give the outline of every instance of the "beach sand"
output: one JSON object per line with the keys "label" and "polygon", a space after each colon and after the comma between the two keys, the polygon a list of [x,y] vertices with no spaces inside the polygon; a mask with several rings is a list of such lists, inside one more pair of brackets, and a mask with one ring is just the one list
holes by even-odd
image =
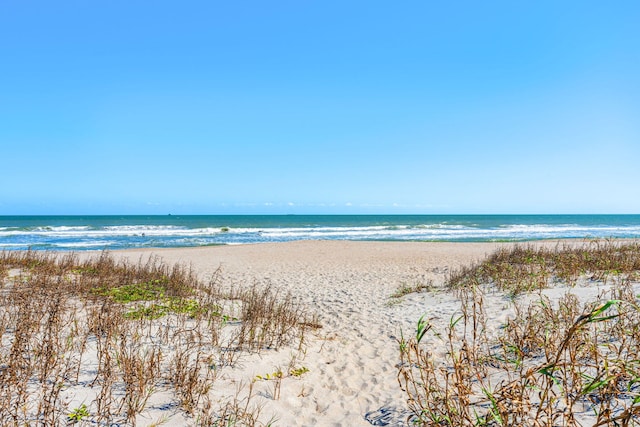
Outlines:
{"label": "beach sand", "polygon": [[[239,384],[247,385],[256,378],[286,368],[292,357],[297,357],[296,366],[309,371],[298,377],[288,376],[282,380],[279,399],[273,399],[274,381],[256,381],[252,403],[263,406],[261,417],[264,423],[272,418],[281,426],[339,426],[404,425],[408,416],[406,398],[397,381],[398,341],[400,334],[414,335],[417,320],[425,313],[434,321],[446,322],[459,308],[459,304],[452,295],[440,290],[449,271],[482,259],[504,243],[434,243],[323,241],[300,241],[300,242],[194,248],[139,250],[115,252],[116,256],[125,256],[135,261],[153,254],[170,264],[179,263],[191,265],[202,279],[209,279],[220,267],[225,283],[238,285],[255,283],[268,284],[285,292],[290,292],[309,311],[317,314],[322,327],[307,336],[302,354],[292,347],[244,357],[235,369],[229,368],[217,382],[221,395],[232,395]],[[432,283],[434,291],[410,294],[400,298],[390,298],[400,286]],[[185,419],[170,416],[166,425],[180,425]],[[150,413],[149,421],[156,416]],[[153,395],[149,407],[153,406]]]}
{"label": "beach sand", "polygon": [[[407,396],[398,382],[398,368],[413,370],[414,362],[401,363],[400,342],[415,337],[419,319],[423,318],[433,329],[421,339],[419,348],[424,349],[428,361],[434,361],[434,373],[451,364],[450,343],[454,348],[461,335],[447,333],[448,327],[463,312],[461,298],[470,307],[482,307],[480,329],[471,326],[466,337],[479,331],[490,346],[516,312],[527,313],[525,306],[552,307],[569,293],[575,296],[577,311],[584,303],[607,300],[620,277],[615,273],[610,280],[593,279],[587,275],[569,284],[552,277],[545,279],[550,287],[516,296],[489,286],[478,299],[469,292],[458,293],[448,290],[445,284],[450,275],[460,269],[480,262],[500,248],[514,247],[515,243],[447,243],[322,241],[299,241],[287,243],[116,251],[111,256],[129,259],[129,266],[155,258],[170,266],[177,264],[190,267],[203,283],[236,288],[269,287],[283,298],[288,294],[311,320],[292,341],[277,348],[261,348],[260,352],[239,351],[226,340],[246,324],[235,319],[232,308],[238,300],[225,300],[217,311],[229,314],[213,347],[208,344],[208,326],[188,318],[169,315],[146,323],[128,323],[131,351],[143,357],[150,348],[161,345],[160,373],[150,375],[153,385],[139,389],[148,400],[132,414],[136,426],[162,426],[217,425],[196,419],[198,415],[219,417],[221,408],[232,408],[232,413],[254,417],[240,425],[319,426],[406,426],[411,416]],[[104,389],[118,402],[133,393],[125,393],[123,379],[108,388],[93,386],[100,366],[97,348],[98,340],[89,333],[85,348],[68,361],[79,359],[76,379],[62,390],[59,405],[65,415],[87,404],[90,417],[99,416],[97,393]],[[198,375],[207,374],[202,383],[208,389],[195,395],[209,397],[191,405],[194,415],[190,416],[179,406],[185,403],[171,377],[174,367],[176,351],[190,359],[191,340],[204,344],[204,365],[195,363]],[[584,240],[531,242],[524,245],[555,247],[585,245]],[[21,278],[22,270],[15,268],[7,272],[5,284],[9,290]],[[108,415],[110,425],[128,425],[120,407]],[[503,384],[505,371],[495,368],[486,378],[487,384]],[[593,425],[593,412],[585,406],[576,413],[583,425]],[[633,279],[626,291],[635,307],[635,295],[640,294],[640,282]],[[421,292],[398,293],[401,287],[422,287]],[[37,381],[30,386],[35,397],[39,393]],[[101,253],[85,252],[79,256],[92,258]],[[35,420],[38,414],[27,411],[27,419]],[[9,345],[11,334],[5,334],[3,344]],[[90,418],[80,425],[94,425]],[[113,357],[123,354],[113,350]]]}

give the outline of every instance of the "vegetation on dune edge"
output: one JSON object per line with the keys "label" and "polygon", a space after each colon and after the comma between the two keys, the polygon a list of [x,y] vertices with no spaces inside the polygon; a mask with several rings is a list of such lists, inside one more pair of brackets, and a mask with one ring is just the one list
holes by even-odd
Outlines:
{"label": "vegetation on dune edge", "polygon": [[[415,336],[399,340],[400,362],[398,366],[398,378],[412,412],[411,421],[416,426],[625,426],[640,425],[640,312],[637,289],[640,272],[640,246],[637,242],[595,241],[579,246],[560,246],[553,248],[531,245],[499,250],[480,263],[460,270],[450,276],[447,285],[460,301],[461,309],[444,329],[437,330],[429,318],[419,319]],[[487,299],[500,297],[512,314],[505,322],[495,326],[487,316]],[[581,301],[575,287],[595,288],[596,299]],[[564,295],[553,300],[547,293],[552,287],[567,287]],[[444,355],[436,355],[433,350],[439,346],[444,349]]]}
{"label": "vegetation on dune edge", "polygon": [[[294,303],[292,296],[280,294],[271,287],[254,284],[243,287],[225,286],[219,272],[207,281],[200,281],[191,270],[181,265],[168,266],[153,257],[137,263],[115,259],[106,252],[94,258],[81,261],[75,253],[66,255],[27,251],[25,252],[0,252],[0,425],[64,425],[83,422],[100,425],[116,423],[136,424],[136,420],[147,409],[150,398],[157,393],[170,393],[183,415],[195,425],[264,425],[260,420],[261,407],[251,403],[252,387],[246,393],[224,398],[214,397],[216,382],[225,369],[234,367],[243,356],[289,345],[302,347],[307,330],[320,326],[315,319]],[[78,393],[86,399],[78,402]]]}

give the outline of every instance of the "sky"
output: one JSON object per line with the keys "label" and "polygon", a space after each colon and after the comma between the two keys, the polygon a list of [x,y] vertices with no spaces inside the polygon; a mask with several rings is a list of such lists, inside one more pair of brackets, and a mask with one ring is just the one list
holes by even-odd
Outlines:
{"label": "sky", "polygon": [[640,213],[640,2],[634,1],[358,1],[269,1],[3,0],[0,4],[0,215],[63,214],[353,214],[372,213],[399,214]]}

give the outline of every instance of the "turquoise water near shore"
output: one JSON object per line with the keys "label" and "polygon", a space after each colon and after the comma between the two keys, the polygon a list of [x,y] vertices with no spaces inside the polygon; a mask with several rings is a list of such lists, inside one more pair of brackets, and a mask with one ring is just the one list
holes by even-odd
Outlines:
{"label": "turquoise water near shore", "polygon": [[432,241],[520,241],[565,238],[581,239],[590,238],[640,238],[640,215],[198,215],[124,216],[112,215],[108,216],[0,216],[0,250],[21,250],[30,248],[36,250],[90,250],[138,248],[186,247],[228,244],[240,244],[302,240]]}

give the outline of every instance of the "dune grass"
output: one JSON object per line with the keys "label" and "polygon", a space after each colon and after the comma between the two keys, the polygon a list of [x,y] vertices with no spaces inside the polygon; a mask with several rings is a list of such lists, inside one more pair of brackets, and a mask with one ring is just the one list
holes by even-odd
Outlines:
{"label": "dune grass", "polygon": [[216,388],[216,380],[226,367],[233,366],[246,354],[272,349],[303,339],[306,329],[318,322],[293,302],[291,295],[281,295],[270,287],[251,284],[241,288],[225,286],[219,273],[207,281],[200,281],[189,268],[181,265],[169,266],[153,257],[134,263],[105,254],[81,261],[77,255],[28,252],[0,252],[0,425],[64,425],[78,423],[109,425],[113,423],[135,425],[155,393],[171,394],[179,410],[195,425],[262,425],[258,418],[261,408],[250,403],[251,397],[237,395],[214,399],[210,392]]}
{"label": "dune grass", "polygon": [[[636,286],[640,271],[640,244],[609,241],[551,248],[530,245],[499,250],[481,263],[460,270],[449,277],[448,286],[460,299],[461,309],[444,330],[436,330],[428,319],[420,318],[415,336],[399,341],[400,358],[398,380],[407,397],[414,424],[428,426],[623,426],[640,425],[640,310]],[[486,311],[486,298],[502,294],[514,313],[504,324],[492,325]],[[582,301],[571,291],[574,286],[594,286],[600,289],[599,296],[592,301]],[[559,286],[568,288],[560,300],[552,300],[543,293],[546,288]],[[447,349],[443,357],[437,357],[432,350],[436,342]]]}
{"label": "dune grass", "polygon": [[433,289],[433,285],[432,281],[425,282],[419,282],[412,284],[404,283],[400,284],[397,288],[388,298],[395,299],[399,299],[407,295],[414,293],[418,293],[425,292],[429,291]]}

